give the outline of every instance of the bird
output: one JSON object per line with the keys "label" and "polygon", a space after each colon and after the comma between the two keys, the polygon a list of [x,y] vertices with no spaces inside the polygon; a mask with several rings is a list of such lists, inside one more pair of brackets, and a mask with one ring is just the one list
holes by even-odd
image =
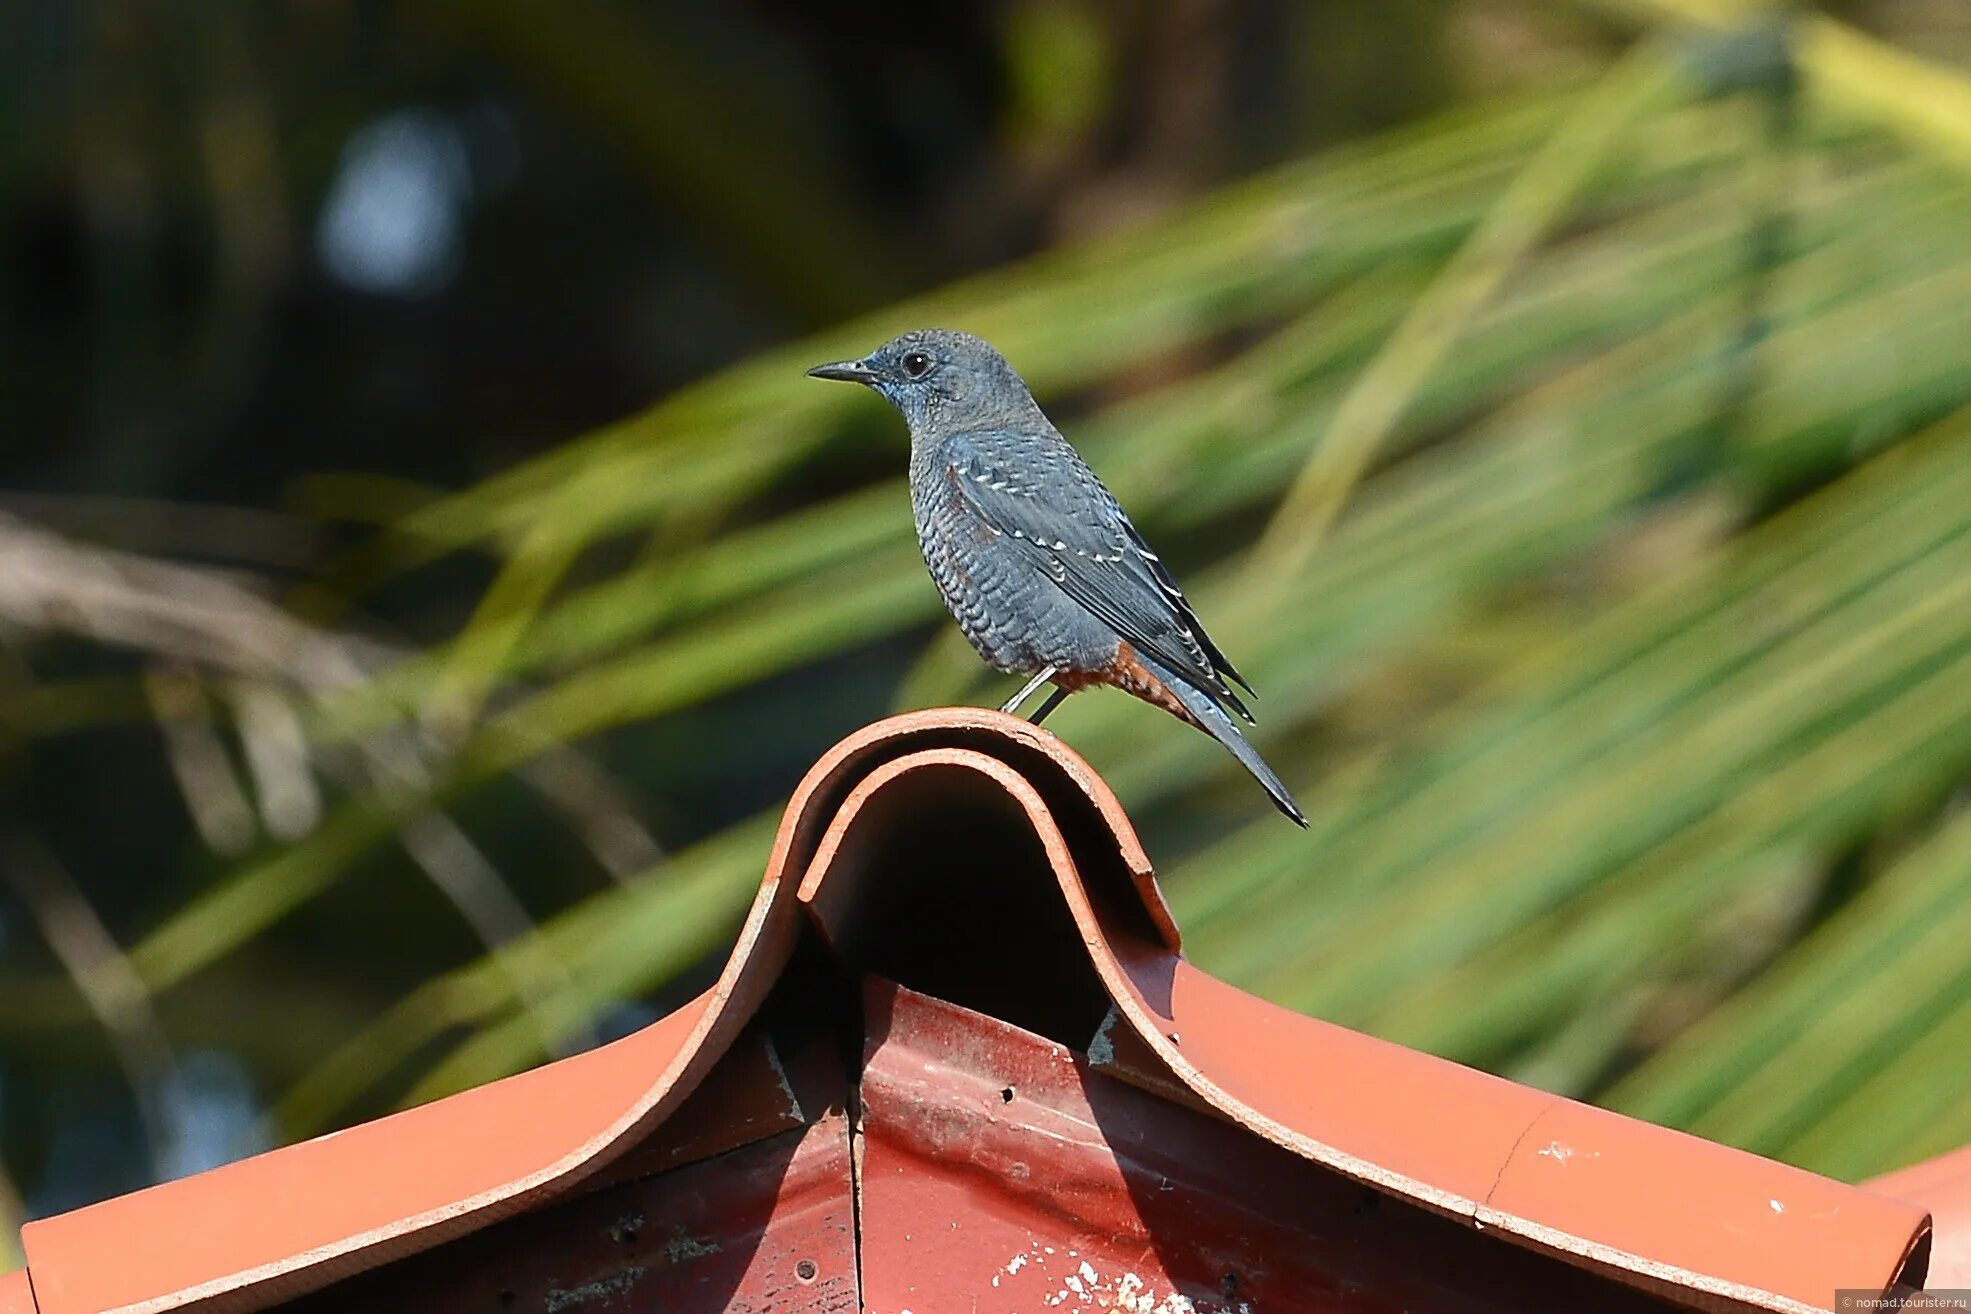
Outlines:
{"label": "bird", "polygon": [[1119,688],[1212,736],[1258,781],[1279,811],[1304,829],[1307,819],[1284,784],[1241,733],[1232,716],[1254,720],[1234,686],[1254,692],[1209,634],[1165,563],[1139,533],[1113,494],[1043,412],[1023,379],[999,351],[980,338],[956,330],[928,329],[904,333],[862,358],[817,365],[806,372],[815,378],[867,385],[903,414],[910,436],[909,484],[917,535],[930,574],[960,629],[986,662],[998,671],[1032,676],[1000,710],[1015,714],[1044,683],[1055,686],[1032,720],[1038,725],[1067,695],[1097,684]]}

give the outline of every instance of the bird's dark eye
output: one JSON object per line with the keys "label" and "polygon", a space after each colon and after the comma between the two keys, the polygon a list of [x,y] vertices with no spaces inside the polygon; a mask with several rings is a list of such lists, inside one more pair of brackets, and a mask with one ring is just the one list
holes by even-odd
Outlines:
{"label": "bird's dark eye", "polygon": [[901,365],[906,375],[913,379],[921,378],[930,371],[933,362],[929,355],[920,351],[911,351],[902,356]]}

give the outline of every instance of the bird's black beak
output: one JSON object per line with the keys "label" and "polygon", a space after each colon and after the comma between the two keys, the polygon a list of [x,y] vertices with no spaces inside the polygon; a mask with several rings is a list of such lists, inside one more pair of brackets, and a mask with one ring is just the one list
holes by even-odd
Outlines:
{"label": "bird's black beak", "polygon": [[824,379],[873,385],[879,376],[863,361],[849,360],[814,366],[806,372],[809,376]]}

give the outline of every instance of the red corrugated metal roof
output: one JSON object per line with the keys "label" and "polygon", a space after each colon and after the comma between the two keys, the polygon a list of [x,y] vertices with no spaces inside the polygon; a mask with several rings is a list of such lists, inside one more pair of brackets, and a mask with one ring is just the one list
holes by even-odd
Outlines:
{"label": "red corrugated metal roof", "polygon": [[[1541,1092],[1276,1008],[1206,976],[1184,960],[1149,864],[1117,802],[1091,769],[1050,734],[993,711],[954,709],[896,717],[853,735],[818,762],[787,807],[760,890],[719,984],[684,1009],[621,1042],[403,1114],[27,1226],[23,1234],[40,1314],[203,1307],[254,1309],[478,1228],[563,1193],[632,1149],[675,1110],[740,1033],[788,962],[805,921],[818,927],[843,959],[910,983],[979,982],[1030,1030],[1078,1027],[1090,1007],[1111,1012],[1091,1058],[1203,1107],[1300,1157],[1523,1246],[1697,1307],[1827,1310],[1837,1286],[1885,1289],[1905,1277],[1928,1229],[1922,1208]],[[953,836],[918,834],[904,864],[873,857],[955,805],[1027,857],[1007,864],[1006,890],[985,887],[997,873],[946,878],[967,856]],[[1030,919],[1033,951],[1058,970],[1022,993],[1023,965],[1011,958],[963,970],[966,946],[1021,935]],[[914,917],[906,935],[871,929]]]}
{"label": "red corrugated metal roof", "polygon": [[865,1307],[874,1311],[971,1309],[997,1314],[1053,1310],[1228,1314],[1346,1311],[1350,1314],[1523,1314],[1533,1310],[1663,1314],[1672,1306],[1609,1275],[1560,1262],[1368,1188],[1257,1137],[1206,1110],[1183,1107],[1096,1070],[1076,1051],[954,1005],[872,979],[866,993],[869,1034],[859,1083],[861,1286]]}

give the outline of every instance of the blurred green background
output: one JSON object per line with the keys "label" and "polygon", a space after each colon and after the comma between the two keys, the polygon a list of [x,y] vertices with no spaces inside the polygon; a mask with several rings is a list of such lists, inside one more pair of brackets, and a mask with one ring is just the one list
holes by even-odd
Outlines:
{"label": "blurred green background", "polygon": [[1953,0],[1867,0],[1810,10],[1705,0],[1017,3],[949,7],[478,0],[27,0],[0,13],[0,1239],[18,1222],[490,1078],[634,1028],[707,982],[757,880],[779,803],[819,751],[887,710],[1006,695],[946,622],[911,538],[901,423],[874,399],[800,373],[916,325],[965,327],[1001,345],[1128,506],[1262,694],[1258,740],[1313,818],[1295,831],[1210,741],[1117,694],[1074,698],[1049,723],[1111,780],[1134,813],[1202,966],[1286,1005],[1837,1175],[1865,1176],[1971,1140],[1971,11]]}

